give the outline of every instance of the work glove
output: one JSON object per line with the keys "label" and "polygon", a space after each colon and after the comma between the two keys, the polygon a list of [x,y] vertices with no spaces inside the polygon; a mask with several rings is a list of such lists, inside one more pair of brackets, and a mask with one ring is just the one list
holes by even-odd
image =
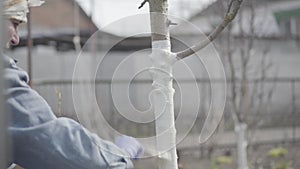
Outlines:
{"label": "work glove", "polygon": [[129,154],[129,156],[132,160],[136,160],[143,155],[144,151],[143,147],[142,146],[135,138],[123,135],[124,136],[120,136],[115,139],[115,144],[121,149],[122,149]]}

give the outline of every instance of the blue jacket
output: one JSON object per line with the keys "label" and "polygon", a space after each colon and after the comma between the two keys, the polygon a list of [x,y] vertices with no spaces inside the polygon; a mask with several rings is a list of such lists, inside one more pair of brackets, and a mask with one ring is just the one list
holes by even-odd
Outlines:
{"label": "blue jacket", "polygon": [[9,86],[5,93],[7,97],[6,102],[10,115],[11,122],[7,128],[12,139],[13,153],[13,162],[27,169],[114,169],[126,169],[133,168],[132,162],[128,159],[123,151],[113,144],[107,141],[102,140],[96,135],[92,133],[76,122],[67,118],[57,118],[52,111],[45,100],[36,92],[28,86],[28,77],[27,73],[18,67],[13,59],[4,56],[5,69],[4,76],[6,82],[8,82]]}

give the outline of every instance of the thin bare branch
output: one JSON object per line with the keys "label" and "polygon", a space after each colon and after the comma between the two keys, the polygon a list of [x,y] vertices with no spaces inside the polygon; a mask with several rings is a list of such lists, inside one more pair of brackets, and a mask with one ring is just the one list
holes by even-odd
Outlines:
{"label": "thin bare branch", "polygon": [[[270,51],[268,46],[266,49],[264,49],[260,65],[261,68],[259,73],[260,75],[260,77],[257,82],[259,84],[259,88],[261,88],[257,92],[258,95],[256,99],[258,103],[258,105],[256,106],[253,105],[252,107],[257,107],[257,108],[255,112],[253,112],[253,117],[259,118],[262,113],[266,113],[268,111],[266,107],[263,106],[267,106],[271,104],[271,100],[276,87],[276,81],[275,79],[270,89],[269,88],[267,92],[267,88],[265,83],[267,78],[267,73],[268,69],[272,66],[272,63],[267,63],[267,56],[269,51]],[[257,126],[261,121],[261,119],[252,119],[252,122],[249,122],[249,126],[255,127],[259,127]],[[256,92],[252,92],[253,94]]]}
{"label": "thin bare branch", "polygon": [[231,44],[231,26],[229,26],[228,29],[226,42],[227,48],[227,53],[229,65],[231,78],[231,92],[232,96],[231,97],[231,101],[233,108],[232,116],[235,124],[242,122],[241,121],[241,119],[238,107],[236,102],[237,98],[237,94],[236,87],[237,82],[236,73],[234,69],[235,68],[233,60],[232,56],[233,57]]}
{"label": "thin bare branch", "polygon": [[251,55],[251,51],[253,51],[254,39],[253,37],[254,33],[254,22],[255,16],[254,5],[253,1],[251,1],[250,10],[250,21],[249,25],[250,27],[249,35],[249,39],[246,46],[244,46],[245,42],[245,38],[243,38],[245,33],[243,26],[244,18],[241,13],[240,22],[240,31],[242,38],[242,43],[243,47],[239,48],[241,49],[241,58],[242,64],[241,62],[242,68],[242,76],[241,74],[242,79],[240,91],[241,93],[240,104],[240,108],[244,114],[240,116],[243,118],[243,121],[247,121],[247,117],[250,112],[249,102],[250,104],[249,96],[249,92],[250,88],[248,84],[248,74],[249,66]]}
{"label": "thin bare branch", "polygon": [[228,7],[226,13],[229,13],[231,9],[233,2],[232,0],[228,3]]}
{"label": "thin bare branch", "polygon": [[167,26],[174,26],[179,24],[172,21],[173,20],[168,19]]}
{"label": "thin bare branch", "polygon": [[189,48],[183,51],[176,53],[177,57],[178,60],[189,56],[202,49],[212,42],[212,41],[216,39],[218,35],[222,32],[227,25],[232,22],[232,21],[236,16],[238,12],[243,1],[244,0],[231,0],[228,6],[227,11],[221,24],[217,26],[215,30],[204,40]]}
{"label": "thin bare branch", "polygon": [[148,2],[150,2],[148,0],[144,0],[138,8],[139,9],[140,9]]}
{"label": "thin bare branch", "polygon": [[[250,27],[249,36],[249,40],[247,45],[248,51],[247,49],[246,54],[244,58],[245,65],[248,65],[248,63],[251,57],[251,52],[253,49],[254,42],[255,26],[255,22],[254,24],[255,18],[255,12],[254,1],[251,1],[249,8],[250,6],[250,21],[249,25]],[[243,24],[242,22],[241,25]]]}

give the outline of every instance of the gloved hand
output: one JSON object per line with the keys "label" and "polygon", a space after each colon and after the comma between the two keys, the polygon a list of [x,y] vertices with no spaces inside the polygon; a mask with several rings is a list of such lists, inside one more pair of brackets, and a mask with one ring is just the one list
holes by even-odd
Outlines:
{"label": "gloved hand", "polygon": [[124,136],[120,136],[115,139],[115,144],[120,148],[126,151],[129,155],[132,160],[135,160],[142,156],[144,152],[144,150],[142,146],[135,138],[123,135]]}

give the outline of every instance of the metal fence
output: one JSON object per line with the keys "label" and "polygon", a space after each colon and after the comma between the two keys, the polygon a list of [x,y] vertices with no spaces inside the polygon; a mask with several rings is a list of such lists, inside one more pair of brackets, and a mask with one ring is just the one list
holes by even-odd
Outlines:
{"label": "metal fence", "polygon": [[[74,118],[76,121],[76,115],[72,95],[72,86],[84,86],[90,83],[95,83],[95,91],[98,102],[98,106],[100,106],[105,117],[111,124],[123,129],[130,125],[126,123],[126,120],[121,120],[118,118],[122,118],[114,105],[111,94],[111,80],[97,80],[93,82],[85,81],[86,82],[72,81],[43,81],[34,83],[34,87],[48,102],[58,116],[66,116]],[[259,127],[293,127],[300,126],[300,111],[299,113],[300,106],[300,79],[286,78],[277,78],[273,79],[265,79],[264,82],[268,88],[274,87],[271,101],[268,106],[268,111],[259,115],[260,121]],[[144,109],[149,105],[147,95],[151,89],[152,80],[135,80],[130,82],[131,87],[130,92],[132,104],[136,104],[137,108]],[[186,118],[189,118],[189,105],[180,105],[181,99],[187,99],[175,94],[175,113],[184,108]],[[197,79],[196,81],[200,88],[199,90],[209,90],[210,83],[222,83],[223,81],[219,80]],[[202,111],[206,111],[200,106],[197,119],[199,120],[195,127],[200,129],[206,116]],[[177,80],[177,83],[181,83],[181,87],[186,87],[193,81],[189,80]],[[209,95],[209,91],[202,92],[200,91],[203,102],[208,102],[209,96],[202,96],[203,95]],[[129,82],[126,80],[113,81],[121,85]],[[226,113],[225,115],[226,123],[230,123],[230,117],[226,117]],[[249,81],[250,85],[259,81],[258,80]],[[208,109],[209,106],[203,104],[204,109]],[[137,87],[137,91],[133,89]],[[191,96],[194,91],[191,91]],[[141,107],[138,105],[144,105]],[[230,124],[228,124],[228,125],[230,129]]]}
{"label": "metal fence", "polygon": [[[259,123],[254,134],[252,129],[248,132],[257,139],[249,139],[249,152],[251,159],[261,154],[265,153],[273,147],[282,146],[288,148],[290,152],[290,156],[295,156],[294,147],[299,146],[300,142],[300,79],[290,78],[276,78],[272,79],[264,79],[265,86],[270,89],[275,85],[271,102],[269,106],[269,111],[259,115],[259,119],[263,123]],[[155,136],[154,123],[144,124],[139,124],[133,123],[122,117],[114,105],[111,94],[111,80],[97,80],[93,82],[87,81],[82,82],[76,81],[42,81],[34,83],[34,87],[49,103],[57,115],[72,117],[77,121],[73,106],[72,89],[72,85],[77,86],[84,86],[90,83],[95,83],[95,90],[97,99],[99,99],[99,106],[101,106],[105,117],[111,126],[122,133],[140,137]],[[193,161],[199,161],[199,159],[210,159],[212,154],[216,155],[230,152],[234,157],[236,147],[232,120],[230,116],[226,118],[226,111],[224,117],[223,126],[225,130],[220,127],[212,139],[206,144],[199,145],[197,140],[207,114],[201,112],[207,108],[207,105],[200,105],[206,108],[200,108],[198,115],[194,126],[178,146],[179,153],[182,159],[197,159]],[[150,105],[141,102],[141,97],[145,97],[151,89],[152,80],[135,80],[130,82],[131,88],[129,91],[132,96],[137,98],[132,98],[133,104],[142,104],[146,107]],[[222,83],[222,80],[196,79],[197,84],[200,86],[200,90],[210,90],[209,83]],[[178,83],[182,84],[182,87],[187,87],[193,80],[177,80],[173,88],[178,88]],[[179,113],[180,105],[176,105],[180,100],[181,95],[175,95],[175,113]],[[188,106],[185,107],[185,114],[187,119],[185,123],[190,123],[189,118]],[[128,83],[128,80],[113,81],[120,85]],[[202,96],[210,92],[200,92],[203,99],[210,99]],[[248,83],[253,84],[260,82],[259,80],[253,80]],[[180,126],[176,126],[179,136],[181,133]],[[93,125],[97,126],[100,123],[94,120]],[[299,164],[293,163],[293,166],[299,166]],[[140,88],[140,90],[131,90],[135,88]],[[143,96],[138,96],[140,94]]]}

